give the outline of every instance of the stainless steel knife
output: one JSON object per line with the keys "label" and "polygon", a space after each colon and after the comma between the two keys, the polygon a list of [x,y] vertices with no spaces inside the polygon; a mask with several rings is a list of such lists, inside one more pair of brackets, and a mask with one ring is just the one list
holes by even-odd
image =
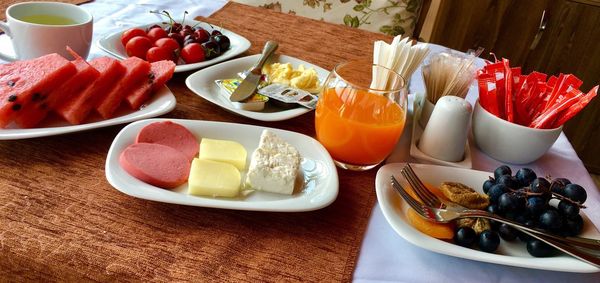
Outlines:
{"label": "stainless steel knife", "polygon": [[258,85],[260,81],[261,75],[261,70],[263,66],[267,60],[275,51],[278,47],[278,43],[274,41],[267,41],[263,49],[260,57],[258,61],[252,68],[245,78],[235,90],[230,97],[231,102],[238,102],[243,100],[251,96],[255,92]]}

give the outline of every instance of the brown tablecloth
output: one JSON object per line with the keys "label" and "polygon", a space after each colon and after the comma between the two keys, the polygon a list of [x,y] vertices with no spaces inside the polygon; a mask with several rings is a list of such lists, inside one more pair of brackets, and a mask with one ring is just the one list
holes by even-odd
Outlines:
{"label": "brown tablecloth", "polygon": [[[29,1],[9,0],[0,0],[0,20],[5,21],[6,19],[6,14],[5,12],[8,7],[13,4],[23,2],[27,2]],[[54,2],[59,2],[75,4],[77,5],[90,2],[94,1],[92,0],[58,0],[56,1],[51,1]]]}
{"label": "brown tablecloth", "polygon": [[[109,185],[105,177],[104,164],[109,145],[123,125],[103,129],[67,135],[16,141],[0,141],[0,278],[22,281],[40,280],[161,281],[338,281],[351,281],[358,252],[375,199],[374,184],[376,170],[361,173],[339,170],[340,194],[332,205],[318,211],[299,213],[275,213],[238,211],[174,205],[137,199],[120,193]],[[389,39],[382,35],[237,4],[231,3],[206,20],[212,24],[221,25],[249,39],[253,45],[248,54],[258,53],[267,39],[280,41],[279,53],[290,55],[330,69],[338,62],[370,56],[374,39]],[[260,122],[232,114],[199,97],[187,89],[184,82],[189,73],[178,73],[168,84],[178,100],[177,108],[165,117],[235,122],[287,129],[314,136],[314,112],[283,122]]]}

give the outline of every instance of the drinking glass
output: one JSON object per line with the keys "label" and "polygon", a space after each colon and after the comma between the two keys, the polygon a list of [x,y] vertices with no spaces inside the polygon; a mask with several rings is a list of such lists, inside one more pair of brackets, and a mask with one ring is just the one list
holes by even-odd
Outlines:
{"label": "drinking glass", "polygon": [[385,67],[366,61],[352,61],[337,65],[329,75],[325,82],[316,107],[315,124],[317,139],[329,152],[337,166],[346,169],[358,171],[368,170],[378,165],[391,153],[402,134],[405,125],[407,104],[407,93],[405,80],[401,75]]}

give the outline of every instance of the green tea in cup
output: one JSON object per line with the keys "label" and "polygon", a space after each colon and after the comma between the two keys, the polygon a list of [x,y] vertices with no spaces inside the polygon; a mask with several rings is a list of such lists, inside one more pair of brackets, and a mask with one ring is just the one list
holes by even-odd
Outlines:
{"label": "green tea in cup", "polygon": [[76,21],[70,18],[62,16],[45,14],[36,14],[34,15],[29,15],[21,17],[20,20],[27,22],[36,24],[51,25],[72,25],[77,23]]}
{"label": "green tea in cup", "polygon": [[93,28],[93,16],[82,7],[68,3],[54,2],[23,2],[11,5],[6,10],[6,22],[0,21],[0,30],[5,32],[12,43],[15,56],[11,54],[0,52],[0,59],[7,61],[24,60],[35,58],[52,53],[57,53],[66,58],[72,58],[66,49],[67,45],[84,58],[88,56],[92,40]]}

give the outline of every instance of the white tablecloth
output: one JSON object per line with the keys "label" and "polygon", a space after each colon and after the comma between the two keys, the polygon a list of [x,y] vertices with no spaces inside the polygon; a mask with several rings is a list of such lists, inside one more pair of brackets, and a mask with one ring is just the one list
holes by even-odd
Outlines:
{"label": "white tablecloth", "polygon": [[[600,273],[582,274],[538,270],[478,262],[435,253],[411,244],[399,236],[388,224],[377,203],[373,209],[366,234],[362,246],[354,276],[355,282],[506,282],[600,282]],[[534,163],[523,165],[510,165],[514,173],[518,168],[527,167],[532,168],[540,176],[566,177],[586,188],[588,195],[586,214],[594,223],[596,227],[600,227],[600,194],[589,174],[566,137],[562,132],[557,141],[545,155]],[[476,147],[470,138],[470,148],[472,153],[473,169],[485,171],[492,171],[502,163],[487,156]],[[400,141],[386,163],[413,161],[423,163],[411,158],[409,154],[411,131],[405,130]],[[410,93],[423,92],[424,86],[420,71],[418,69],[411,78]],[[477,88],[473,85],[466,99],[473,104],[477,98]],[[444,47],[431,44],[432,53],[443,51]],[[405,129],[411,129],[412,121],[410,117]],[[409,97],[409,107],[412,113],[412,97]],[[483,60],[478,60],[477,65],[483,66]]]}
{"label": "white tablecloth", "polygon": [[[600,274],[579,274],[536,270],[477,262],[434,253],[412,245],[396,234],[387,223],[377,204],[373,211],[363,243],[353,279],[358,282],[540,282],[600,282]],[[133,1],[97,0],[82,6],[94,15],[94,42],[106,34],[126,28],[159,20],[158,16],[147,12],[151,10],[167,10],[177,18],[183,16],[184,9],[190,13],[187,17],[207,16],[219,9],[228,1],[224,0],[201,0]],[[600,204],[600,194],[565,136],[562,133],[558,140],[546,155],[536,162],[527,166],[535,170],[539,175],[566,176],[588,189],[588,204]],[[414,161],[409,156],[410,132],[406,130],[401,140],[387,162]],[[499,166],[500,162],[487,157],[472,145],[473,161],[473,168],[490,171]],[[592,205],[586,211],[587,215],[596,222],[596,226],[600,228],[600,205]],[[418,69],[411,81],[411,92],[417,92],[425,89]],[[8,38],[4,34],[0,38],[0,50],[12,52]],[[88,57],[107,56],[95,44]],[[473,87],[467,99],[472,103],[476,98],[477,94]],[[432,46],[434,52],[444,49],[439,46]],[[410,121],[405,128],[410,129]]]}

